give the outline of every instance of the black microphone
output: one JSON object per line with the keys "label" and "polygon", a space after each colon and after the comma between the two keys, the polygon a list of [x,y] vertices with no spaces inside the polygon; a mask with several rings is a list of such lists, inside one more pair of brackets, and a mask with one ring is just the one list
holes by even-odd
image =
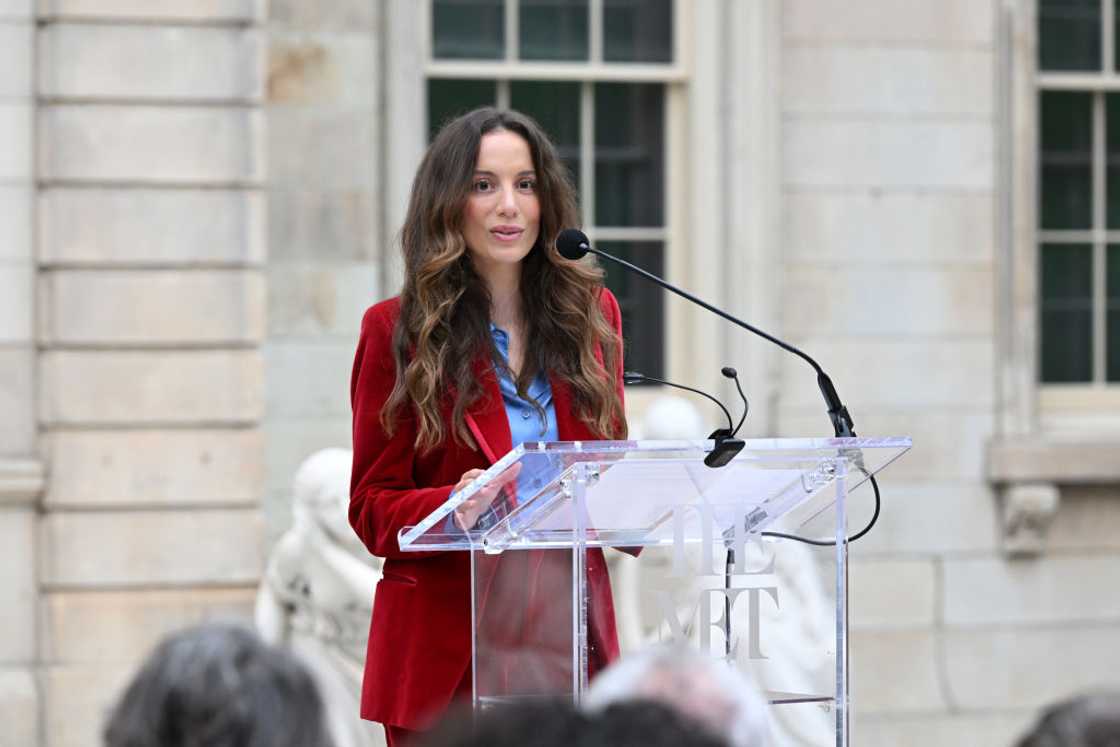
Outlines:
{"label": "black microphone", "polygon": [[594,248],[585,234],[577,229],[565,229],[558,235],[556,243],[558,252],[566,259],[577,260],[589,253],[605,258],[643,276],[664,288],[759,336],[800,357],[812,366],[817,374],[818,386],[826,403],[827,409],[836,437],[855,437],[853,420],[847,409],[842,403],[831,380],[818,363],[803,351],[711,305],[649,272],[626,261]]}
{"label": "black microphone", "polygon": [[[719,406],[728,420],[728,427],[715,430],[707,437],[714,441],[713,450],[705,456],[704,463],[708,466],[714,468],[722,467],[729,463],[746,445],[743,440],[735,438],[736,429],[732,425],[732,418],[726,407],[715,397],[698,389],[632,371],[626,371],[623,375],[624,384],[633,384],[648,381],[657,383],[698,394],[707,398]],[[735,370],[727,366],[722,372]]]}

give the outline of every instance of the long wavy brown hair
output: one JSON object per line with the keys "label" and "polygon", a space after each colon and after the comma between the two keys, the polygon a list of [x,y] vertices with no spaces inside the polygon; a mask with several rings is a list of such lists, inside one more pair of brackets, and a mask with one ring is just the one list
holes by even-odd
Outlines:
{"label": "long wavy brown hair", "polygon": [[[554,243],[559,231],[579,224],[574,186],[549,139],[533,119],[516,111],[481,108],[450,121],[438,133],[423,158],[415,178],[400,239],[406,274],[400,297],[401,312],[392,337],[397,381],[379,416],[384,429],[392,435],[400,408],[411,407],[417,423],[416,447],[424,451],[444,442],[449,434],[461,444],[474,444],[463,416],[483,393],[472,364],[484,354],[499,367],[507,365],[494,344],[490,329],[491,300],[487,285],[475,270],[461,230],[482,136],[496,130],[512,131],[527,140],[532,155],[540,207],[539,238],[522,263],[520,289],[526,352],[515,382],[520,396],[527,399],[527,388],[539,372],[545,371],[570,384],[576,414],[601,438],[625,438],[627,426],[612,374],[618,365],[623,342],[603,316],[599,300],[604,274],[596,265],[572,262],[561,258]],[[451,400],[451,424],[445,422],[440,406]]]}

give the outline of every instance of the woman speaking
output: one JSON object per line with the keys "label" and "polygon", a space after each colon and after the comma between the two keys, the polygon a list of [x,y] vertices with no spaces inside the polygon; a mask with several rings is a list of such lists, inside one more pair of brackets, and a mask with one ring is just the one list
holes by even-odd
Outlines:
{"label": "woman speaking", "polygon": [[[621,314],[598,269],[561,259],[554,243],[559,232],[578,223],[574,190],[552,144],[533,120],[517,112],[483,108],[454,119],[439,131],[418,168],[400,238],[406,272],[400,295],[372,306],[364,316],[351,381],[354,453],[349,521],[371,553],[386,558],[373,609],[362,694],[362,717],[383,723],[390,746],[409,740],[411,731],[424,729],[456,698],[471,695],[471,590],[469,554],[462,552],[401,552],[396,539],[400,528],[418,523],[517,444],[524,441],[624,439]],[[609,581],[601,550],[588,551],[590,668],[594,673],[618,654]],[[561,580],[557,574],[571,564],[540,562],[525,562],[526,598]],[[469,529],[501,488],[499,479],[456,509],[454,521]],[[545,607],[553,603],[542,596],[528,601]],[[555,588],[542,592],[563,599]]]}

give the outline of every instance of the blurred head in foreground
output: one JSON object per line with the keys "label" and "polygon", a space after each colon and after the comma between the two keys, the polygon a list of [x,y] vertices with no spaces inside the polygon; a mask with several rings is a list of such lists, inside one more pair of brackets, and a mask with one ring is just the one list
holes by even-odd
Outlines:
{"label": "blurred head in foreground", "polygon": [[1051,706],[1045,710],[1031,732],[1019,741],[1018,747],[1120,747],[1120,691],[1079,696]]}
{"label": "blurred head in foreground", "polygon": [[652,701],[632,701],[612,705],[597,713],[584,713],[577,710],[568,701],[549,700],[534,702],[521,702],[494,708],[473,719],[468,711],[462,711],[446,719],[438,728],[420,740],[418,747],[578,747],[616,747],[622,745],[640,745],[644,747],[729,747],[724,740],[711,734],[706,728],[664,704]]}
{"label": "blurred head in foreground", "polygon": [[263,643],[252,630],[235,624],[213,623],[180,631],[164,639],[150,655],[129,684],[110,715],[104,733],[106,747],[330,747],[325,727],[319,695],[308,673],[291,655]]}
{"label": "blurred head in foreground", "polygon": [[676,647],[653,647],[644,651],[626,655],[598,676],[592,683],[583,707],[594,714],[613,704],[636,700],[651,700],[664,703],[703,725],[734,747],[762,747],[769,743],[769,707],[749,678],[731,665],[693,650]]}

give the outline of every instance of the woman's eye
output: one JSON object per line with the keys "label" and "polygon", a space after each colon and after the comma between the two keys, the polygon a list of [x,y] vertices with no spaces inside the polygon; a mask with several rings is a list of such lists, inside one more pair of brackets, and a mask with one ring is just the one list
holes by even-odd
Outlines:
{"label": "woman's eye", "polygon": [[523,179],[518,182],[518,188],[522,190],[528,191],[532,191],[536,189],[536,184],[535,180],[531,179]]}
{"label": "woman's eye", "polygon": [[492,186],[490,180],[484,179],[479,179],[474,182],[473,187],[474,191],[481,192],[486,192],[491,190]]}

